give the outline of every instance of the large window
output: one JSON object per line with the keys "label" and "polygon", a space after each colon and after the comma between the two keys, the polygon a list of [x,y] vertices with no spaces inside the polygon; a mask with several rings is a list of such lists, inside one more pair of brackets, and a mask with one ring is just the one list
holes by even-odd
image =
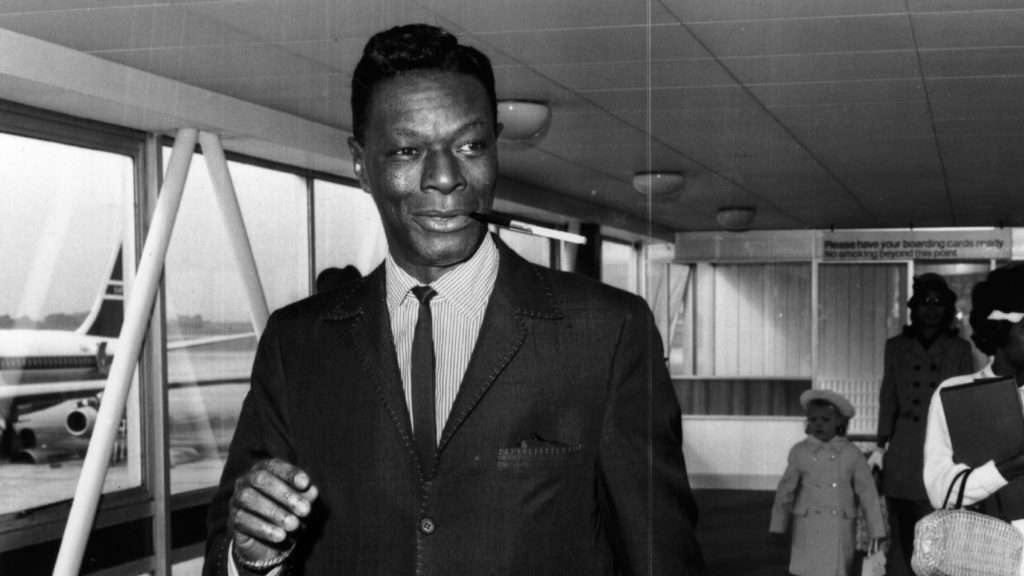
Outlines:
{"label": "large window", "polygon": [[600,266],[602,282],[636,293],[639,274],[637,250],[630,243],[604,238],[601,241],[601,259]]}
{"label": "large window", "polygon": [[499,229],[498,233],[500,238],[513,250],[529,262],[546,267],[552,267],[554,263],[553,256],[552,257],[555,241],[546,238],[503,229]]}
{"label": "large window", "polygon": [[[140,145],[111,136],[104,150],[102,142],[78,144],[84,136],[72,126],[57,126],[49,132],[67,135],[61,142],[0,132],[0,266],[4,279],[0,284],[0,494],[0,519],[73,497],[110,361],[116,350],[123,306],[123,241],[133,230],[130,212],[136,181],[134,156],[129,151]],[[105,493],[142,485],[138,401],[133,397],[104,486]]]}
{"label": "large window", "polygon": [[[197,154],[193,157],[168,252],[165,272],[168,337],[168,391],[172,490],[176,493],[214,486],[219,481],[220,473],[248,384],[257,339],[254,311],[263,305],[248,301],[245,283],[258,281],[266,297],[266,305],[270,311],[309,294],[308,207],[305,180],[296,174],[231,160],[228,166],[259,277],[246,278],[236,256],[230,234],[242,233],[229,228],[209,176],[205,157]],[[169,159],[170,149],[163,149]]]}
{"label": "large window", "polygon": [[386,243],[380,218],[371,196],[358,187],[318,179],[314,181],[316,270],[318,277],[327,268],[343,269],[351,265],[364,276],[372,271],[385,257]]}

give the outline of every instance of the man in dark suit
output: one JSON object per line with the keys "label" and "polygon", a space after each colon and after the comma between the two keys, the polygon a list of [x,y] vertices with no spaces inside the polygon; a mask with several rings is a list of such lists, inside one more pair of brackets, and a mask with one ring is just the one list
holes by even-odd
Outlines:
{"label": "man in dark suit", "polygon": [[437,27],[413,25],[382,32],[369,41],[353,78],[354,137],[350,141],[356,175],[379,209],[390,249],[386,262],[362,279],[274,312],[260,341],[252,378],[219,490],[211,506],[205,574],[408,574],[499,575],[702,574],[704,561],[694,535],[696,512],[681,450],[681,421],[652,316],[643,299],[591,280],[529,264],[493,237],[469,213],[490,211],[497,174],[497,122],[493,72],[486,57]]}

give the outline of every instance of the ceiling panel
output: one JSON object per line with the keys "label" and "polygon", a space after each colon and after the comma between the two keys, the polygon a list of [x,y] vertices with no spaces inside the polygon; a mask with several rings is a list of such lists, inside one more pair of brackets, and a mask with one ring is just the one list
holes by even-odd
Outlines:
{"label": "ceiling panel", "polygon": [[1016,9],[978,10],[943,13],[920,13],[913,16],[914,30],[920,49],[998,47],[996,46],[1017,47],[1021,45],[1021,31],[1024,26],[1024,7],[1018,5]]}
{"label": "ceiling panel", "polygon": [[0,27],[91,54],[98,51],[185,47],[197,47],[253,44],[253,39],[218,22],[204,19],[172,6],[146,5],[106,8],[0,14]]}
{"label": "ceiling panel", "polygon": [[884,14],[900,14],[906,12],[905,0],[863,0],[852,2],[845,0],[797,0],[775,1],[753,0],[716,0],[712,2],[705,2],[689,0],[660,0],[667,8],[682,19],[691,22],[742,21],[777,19],[865,16]]}
{"label": "ceiling panel", "polygon": [[[547,101],[555,114],[547,136],[533,147],[501,142],[502,176],[556,194],[679,230],[715,229],[714,212],[725,204],[750,204],[759,210],[756,226],[768,228],[981,225],[1013,221],[1024,205],[1024,4],[1017,0],[662,0],[654,2],[595,0],[585,5],[545,0],[388,0],[377,2],[306,0],[77,0],[7,0],[0,3],[0,27],[343,129],[351,128],[348,107],[350,75],[368,36],[386,27],[413,21],[442,24],[492,57],[500,97]],[[631,188],[632,172],[652,168],[688,171],[692,186],[676,197],[650,205]]]}
{"label": "ceiling panel", "polygon": [[699,23],[686,24],[688,28],[715,54],[720,57],[764,55],[891,51],[915,49],[908,19],[905,15],[883,15],[857,18],[825,18]]}
{"label": "ceiling panel", "polygon": [[721,65],[737,77],[739,81],[747,84],[856,81],[861,80],[893,80],[919,77],[917,55],[911,50],[845,53],[788,54],[784,55],[727,57],[721,59]]}
{"label": "ceiling panel", "polygon": [[610,62],[643,62],[651,58],[650,46],[655,45],[662,47],[657,54],[657,59],[685,59],[705,56],[705,51],[682,27],[673,24],[648,27],[639,25],[597,29],[539,30],[528,30],[504,33],[491,33],[479,35],[482,40],[520,62],[540,66],[558,64],[580,64]]}
{"label": "ceiling panel", "polygon": [[751,93],[768,108],[826,106],[853,104],[916,103],[921,104],[925,103],[925,95],[920,79],[899,80],[887,80],[815,82],[780,84],[760,84],[747,86]]}
{"label": "ceiling panel", "polygon": [[559,30],[632,26],[644,26],[650,23],[665,23],[674,22],[672,15],[657,2],[645,2],[614,0],[590,0],[584,5],[572,2],[553,2],[549,0],[517,0],[513,2],[493,2],[484,11],[479,0],[424,0],[418,3],[432,10],[467,30],[482,33],[534,30]]}

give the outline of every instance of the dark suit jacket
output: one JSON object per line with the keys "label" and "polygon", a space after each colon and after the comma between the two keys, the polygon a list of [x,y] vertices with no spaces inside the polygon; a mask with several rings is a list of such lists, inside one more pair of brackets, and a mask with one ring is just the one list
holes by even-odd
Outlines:
{"label": "dark suit jacket", "polygon": [[281,457],[305,469],[321,491],[310,520],[289,563],[289,572],[312,575],[357,574],[392,575],[679,575],[703,573],[703,561],[694,534],[696,512],[682,455],[680,415],[651,313],[642,299],[591,280],[531,265],[499,242],[500,268],[473,356],[440,441],[435,462],[418,461],[401,383],[386,304],[383,266],[355,284],[290,305],[273,313],[259,346],[252,377],[218,494],[211,505],[205,574],[225,574],[227,505],[233,480],[261,458]]}
{"label": "dark suit jacket", "polygon": [[916,338],[900,334],[887,340],[884,355],[885,368],[879,399],[878,435],[890,438],[883,466],[883,491],[886,496],[911,500],[927,501],[928,497],[923,480],[924,447],[927,419],[932,398],[939,384],[948,378],[974,372],[971,344],[962,338],[942,334],[926,351]]}

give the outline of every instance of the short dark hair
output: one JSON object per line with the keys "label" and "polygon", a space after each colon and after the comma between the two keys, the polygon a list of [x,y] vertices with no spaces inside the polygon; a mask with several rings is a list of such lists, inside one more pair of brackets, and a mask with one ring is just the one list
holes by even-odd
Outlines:
{"label": "short dark hair", "polygon": [[493,114],[492,119],[496,124],[497,112],[497,101],[494,75],[490,60],[480,51],[472,47],[459,43],[456,37],[442,28],[424,24],[411,24],[392,28],[375,34],[366,44],[362,56],[353,73],[351,88],[351,106],[354,138],[358,142],[363,144],[371,100],[376,87],[387,80],[406,74],[430,70],[465,74],[479,80],[487,93]]}
{"label": "short dark hair", "polygon": [[973,330],[971,337],[978,349],[986,355],[993,355],[997,349],[1007,344],[1009,332],[1013,324],[1006,320],[989,320],[988,316],[995,310],[1006,312],[1024,312],[1024,265],[1012,264],[996,269],[989,273],[987,279],[976,284],[972,291],[972,308],[970,316],[970,323]]}

